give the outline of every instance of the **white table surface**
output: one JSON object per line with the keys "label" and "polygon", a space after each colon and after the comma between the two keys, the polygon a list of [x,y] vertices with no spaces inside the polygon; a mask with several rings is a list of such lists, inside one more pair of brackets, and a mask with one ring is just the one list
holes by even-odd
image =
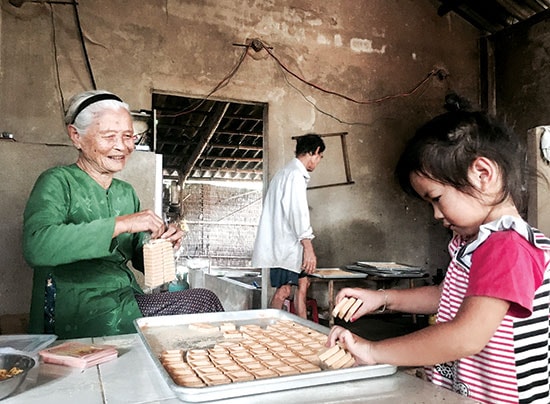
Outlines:
{"label": "white table surface", "polygon": [[[128,335],[89,339],[83,339],[78,341],[115,345],[119,352],[119,357],[112,361],[83,370],[40,362],[29,374],[27,378],[14,394],[2,401],[2,404],[24,403],[29,404],[60,404],[139,403],[178,404],[182,402],[164,381],[137,333]],[[410,375],[401,370],[394,375],[348,382],[250,396],[218,401],[216,403],[232,404],[271,403],[368,403],[385,404],[408,403],[439,404],[474,403],[474,401]]]}

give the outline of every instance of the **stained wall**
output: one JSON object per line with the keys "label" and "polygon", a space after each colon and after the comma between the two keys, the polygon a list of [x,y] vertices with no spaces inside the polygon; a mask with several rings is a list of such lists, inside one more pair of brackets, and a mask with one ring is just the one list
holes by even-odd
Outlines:
{"label": "stained wall", "polygon": [[[254,37],[260,39],[271,51],[250,52],[228,83],[210,97],[217,99],[268,103],[265,154],[268,179],[292,157],[294,144],[290,137],[308,132],[323,133],[346,132],[353,184],[308,191],[319,266],[338,267],[359,260],[394,260],[422,266],[431,272],[446,265],[447,232],[433,220],[429,207],[404,195],[392,180],[393,167],[405,142],[420,124],[442,111],[443,97],[450,88],[474,100],[479,99],[479,32],[452,13],[442,18],[437,15],[438,1],[426,0],[330,0],[145,0],[79,0],[77,19],[72,5],[28,2],[19,9],[2,0],[0,18],[0,131],[12,132],[21,145],[69,144],[62,123],[62,111],[69,96],[92,87],[90,70],[97,87],[118,93],[136,110],[151,108],[152,91],[204,98],[234,69],[245,49],[239,45]],[[25,312],[28,308],[31,272],[21,258],[8,266],[0,261],[1,270],[10,272],[8,287],[21,290],[17,297],[0,294],[0,314]],[[28,159],[11,163],[4,175],[23,175],[38,153],[48,153],[29,146]],[[327,157],[316,175],[320,184],[331,171],[341,170],[341,161]],[[20,241],[19,226],[13,223],[5,247],[14,250]],[[0,212],[2,227],[8,217],[20,218],[23,207],[20,201],[10,210]],[[2,190],[2,198],[12,192],[27,193],[34,178],[25,178],[17,190]],[[449,74],[445,79],[427,76],[436,66]],[[81,42],[77,21],[81,24],[85,53]],[[418,90],[406,95],[420,83]]]}

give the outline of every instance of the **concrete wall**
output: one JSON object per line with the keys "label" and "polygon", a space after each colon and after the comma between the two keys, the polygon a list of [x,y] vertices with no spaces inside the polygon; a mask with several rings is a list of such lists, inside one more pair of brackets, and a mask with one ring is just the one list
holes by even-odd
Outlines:
{"label": "concrete wall", "polygon": [[538,126],[550,125],[550,117],[548,103],[550,96],[550,84],[547,79],[550,74],[550,55],[547,50],[550,45],[550,12],[546,12],[529,22],[518,25],[489,38],[494,50],[495,68],[495,96],[497,113],[505,119],[521,136],[527,136],[528,129]]}
{"label": "concrete wall", "polygon": [[[421,266],[432,272],[446,265],[447,232],[434,222],[429,206],[404,196],[392,180],[393,167],[405,142],[417,126],[441,111],[442,100],[449,87],[474,100],[479,97],[478,32],[456,15],[437,16],[437,0],[334,0],[262,0],[80,0],[78,9],[87,51],[97,87],[115,91],[135,109],[150,109],[152,90],[196,97],[206,96],[235,66],[244,49],[233,44],[260,37],[287,68],[321,88],[343,94],[359,102],[353,102],[316,89],[284,74],[273,58],[262,52],[250,53],[227,86],[215,93],[212,98],[267,103],[266,162],[268,180],[292,156],[294,144],[290,137],[308,132],[325,133],[346,132],[354,185],[318,189],[308,192],[319,266],[334,267],[360,260],[395,260]],[[13,132],[19,141],[33,143],[68,143],[62,123],[63,104],[73,93],[92,88],[71,5],[27,3],[18,9],[1,0],[0,22],[0,131]],[[380,102],[369,102],[384,96],[407,93],[436,66],[446,67],[450,80],[431,79],[413,95]],[[16,307],[21,311],[27,310],[30,270],[8,267],[1,261],[2,270],[24,274],[17,284],[21,290]],[[30,147],[27,161],[15,161],[6,175],[22,175],[34,156]],[[15,250],[16,234],[2,248]],[[0,313],[5,312],[7,297],[0,294]],[[340,170],[328,157],[321,165]],[[2,211],[2,222],[14,212]],[[19,227],[14,225],[12,231],[17,234]]]}

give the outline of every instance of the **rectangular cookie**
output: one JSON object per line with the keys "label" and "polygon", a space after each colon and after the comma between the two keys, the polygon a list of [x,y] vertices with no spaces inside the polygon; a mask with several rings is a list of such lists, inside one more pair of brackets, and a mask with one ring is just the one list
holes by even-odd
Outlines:
{"label": "rectangular cookie", "polygon": [[348,311],[355,302],[357,300],[354,298],[349,298],[347,302],[343,305],[339,312],[338,317],[343,319]]}
{"label": "rectangular cookie", "polygon": [[321,361],[324,362],[329,358],[335,354],[340,350],[340,347],[337,345],[332,346],[334,347],[329,348],[320,354],[318,356]]}
{"label": "rectangular cookie", "polygon": [[347,322],[349,321],[361,305],[362,305],[363,301],[359,299],[357,299],[352,306],[351,306],[343,319]]}
{"label": "rectangular cookie", "polygon": [[338,317],[340,311],[344,305],[348,302],[349,298],[345,297],[333,308],[332,315],[334,317]]}

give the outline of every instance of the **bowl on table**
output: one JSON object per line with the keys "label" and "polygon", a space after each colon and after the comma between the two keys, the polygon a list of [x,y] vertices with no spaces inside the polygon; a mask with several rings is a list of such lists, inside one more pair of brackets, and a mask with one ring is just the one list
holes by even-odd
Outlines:
{"label": "bowl on table", "polygon": [[13,393],[23,382],[27,376],[29,370],[33,368],[35,364],[35,361],[32,357],[20,354],[12,353],[0,353],[0,401]]}

